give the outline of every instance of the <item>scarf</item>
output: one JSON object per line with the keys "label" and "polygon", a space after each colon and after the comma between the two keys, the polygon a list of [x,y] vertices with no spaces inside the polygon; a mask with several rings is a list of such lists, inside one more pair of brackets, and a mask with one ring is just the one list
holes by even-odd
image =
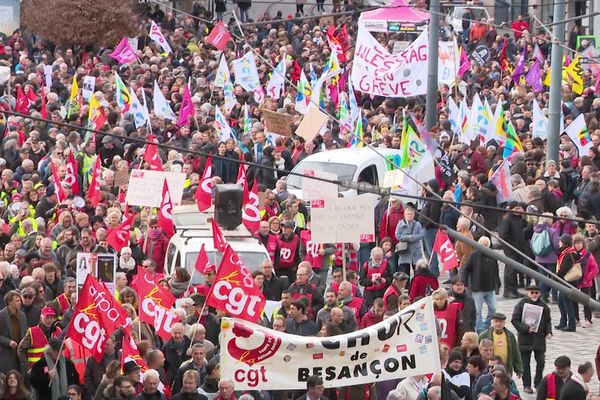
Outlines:
{"label": "scarf", "polygon": [[152,229],[148,230],[148,238],[151,240],[158,240],[161,234],[161,230],[159,229]]}
{"label": "scarf", "polygon": [[[557,263],[557,268],[558,266],[557,272],[560,271],[563,261],[564,257],[568,254],[577,254],[577,253],[576,249],[572,246],[565,248],[560,254]],[[575,263],[579,257],[575,256],[574,261]]]}
{"label": "scarf", "polygon": [[[68,381],[67,379],[66,364],[63,357],[56,361],[63,360],[59,363],[59,367],[57,371],[57,377],[50,382],[51,388],[52,400],[56,400],[66,392],[68,387]],[[57,368],[54,360],[49,356],[48,352],[44,352],[44,356],[46,360],[49,371]]]}

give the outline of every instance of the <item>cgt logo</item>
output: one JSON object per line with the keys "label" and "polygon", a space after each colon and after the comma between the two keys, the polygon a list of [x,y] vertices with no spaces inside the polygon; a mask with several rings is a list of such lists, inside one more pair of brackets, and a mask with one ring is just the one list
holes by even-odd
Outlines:
{"label": "cgt logo", "polygon": [[84,347],[91,351],[94,351],[101,354],[104,349],[104,344],[106,337],[104,328],[101,328],[98,322],[98,314],[99,309],[94,302],[83,309],[73,318],[73,327],[77,333],[81,334],[81,342]]}

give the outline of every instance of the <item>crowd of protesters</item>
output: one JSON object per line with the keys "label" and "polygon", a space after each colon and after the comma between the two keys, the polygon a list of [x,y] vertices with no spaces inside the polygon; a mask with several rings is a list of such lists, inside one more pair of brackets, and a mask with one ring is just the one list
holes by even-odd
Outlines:
{"label": "crowd of protesters", "polygon": [[[580,154],[567,137],[561,139],[560,160],[546,160],[545,140],[532,137],[532,99],[546,110],[550,99],[547,89],[536,94],[525,85],[515,84],[500,57],[512,64],[524,48],[532,59],[536,43],[544,58],[544,76],[550,65],[550,37],[543,31],[533,33],[521,16],[511,25],[514,32],[501,35],[487,21],[467,21],[461,43],[486,43],[492,55],[486,66],[473,63],[455,89],[442,86],[438,108],[438,123],[430,131],[437,143],[436,178],[426,183],[422,199],[410,204],[395,196],[384,196],[374,210],[378,242],[369,244],[330,243],[309,254],[304,233],[310,228],[310,214],[302,201],[286,191],[285,173],[311,154],[350,146],[353,137],[335,121],[311,141],[298,136],[274,138],[265,132],[263,110],[289,114],[294,132],[303,116],[293,110],[298,88],[287,83],[281,99],[257,104],[252,94],[235,85],[236,106],[225,116],[238,138],[221,144],[214,123],[214,105],[224,104],[224,90],[212,87],[221,53],[204,43],[213,16],[198,2],[190,15],[154,7],[141,18],[137,62],[120,67],[105,49],[56,46],[20,30],[0,43],[0,65],[10,67],[11,74],[0,102],[2,108],[0,158],[0,359],[0,399],[203,399],[431,399],[452,398],[519,399],[516,381],[521,378],[525,394],[537,393],[537,399],[584,399],[597,396],[588,385],[595,372],[590,362],[572,368],[569,356],[558,357],[550,374],[545,369],[546,341],[557,331],[593,330],[594,313],[551,287],[507,266],[500,277],[499,261],[459,240],[455,245],[459,266],[443,284],[436,256],[430,257],[437,227],[444,224],[477,241],[481,246],[501,248],[507,256],[597,298],[600,293],[597,262],[600,252],[600,98],[596,98],[596,78],[588,69],[583,70],[584,93],[575,96],[569,83],[562,86],[565,126],[584,113],[593,146],[588,154]],[[77,253],[115,253],[106,238],[107,230],[119,225],[124,217],[127,182],[115,181],[120,172],[147,167],[144,144],[130,139],[150,140],[157,144],[173,146],[181,151],[158,147],[163,170],[186,173],[183,202],[192,203],[209,153],[226,157],[215,162],[214,183],[235,183],[240,160],[257,163],[247,171],[248,182],[257,181],[266,198],[257,237],[271,255],[252,275],[268,300],[281,301],[281,306],[260,321],[278,331],[305,336],[333,336],[375,324],[425,296],[433,296],[436,316],[445,329],[440,332],[442,371],[431,375],[327,390],[318,376],[308,378],[306,393],[259,390],[242,393],[221,376],[218,352],[221,311],[204,306],[217,266],[205,269],[205,286],[190,288],[190,271],[183,264],[169,274],[165,267],[168,238],[151,209],[130,207],[135,216],[129,245],[119,251],[115,294],[134,320],[132,334],[150,369],[142,375],[136,361],[121,362],[122,331],[107,341],[101,363],[64,335],[76,302]],[[255,52],[261,83],[266,84],[273,66],[285,56],[290,80],[298,80],[294,65],[320,76],[330,55],[327,28],[346,26],[350,43],[340,83],[349,84],[356,16],[303,19],[300,1],[297,15],[284,20],[260,15],[261,24],[240,26],[230,20],[229,28],[244,39],[234,38],[223,52],[228,62],[250,51]],[[447,97],[471,99],[476,92],[494,108],[501,104],[525,147],[511,158],[512,201],[497,205],[497,190],[488,177],[503,160],[500,143],[461,145],[448,120]],[[366,142],[378,147],[400,148],[402,112],[411,112],[419,123],[425,115],[424,98],[386,98],[357,94]],[[189,80],[196,114],[187,126],[181,126],[150,113],[150,125],[136,129],[133,115],[122,113],[115,96],[115,73],[141,98],[151,99],[155,80],[177,114],[182,107],[183,88]],[[138,298],[134,285],[138,265],[181,300],[171,339],[165,342],[137,317]],[[81,83],[85,75],[95,76],[96,98],[107,115],[106,135],[61,125],[88,126],[88,105],[84,103],[76,114],[67,111],[73,76]],[[86,197],[96,156],[102,161],[100,204],[94,208]],[[156,21],[171,44],[174,53],[167,55],[147,37],[151,19]],[[544,309],[538,325],[533,327],[522,320],[523,308],[529,303]],[[25,117],[10,113],[18,108],[17,88],[35,95]],[[496,297],[500,292],[507,299],[520,299],[510,317],[496,311]],[[390,49],[404,34],[377,34],[377,38]],[[73,193],[75,181],[66,179],[71,158],[78,164],[74,174],[81,194]],[[251,129],[244,134],[243,106],[250,107]],[[52,86],[44,88],[44,66],[52,66]],[[337,103],[329,98],[324,105],[330,115],[337,115]],[[58,202],[59,189],[53,179],[54,167],[66,198]],[[560,307],[560,321],[551,322],[550,307]],[[244,22],[251,2],[238,2]],[[227,5],[217,0],[217,14],[222,17]],[[435,193],[448,202],[444,204],[431,199]],[[447,37],[452,34],[450,25],[442,27]],[[537,363],[532,377],[531,356]],[[459,212],[451,204],[460,201]],[[575,216],[588,222],[573,222]]]}

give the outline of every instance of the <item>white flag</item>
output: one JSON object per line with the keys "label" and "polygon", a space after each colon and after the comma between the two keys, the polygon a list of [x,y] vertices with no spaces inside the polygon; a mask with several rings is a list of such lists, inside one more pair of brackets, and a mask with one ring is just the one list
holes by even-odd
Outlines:
{"label": "white flag", "polygon": [[247,91],[252,92],[260,85],[260,81],[256,65],[254,53],[250,51],[240,58],[232,61],[232,67],[235,77],[235,83],[238,84]]}
{"label": "white flag", "polygon": [[583,112],[565,129],[565,132],[578,149],[579,156],[588,155],[589,151],[593,146],[586,124]]}
{"label": "white flag", "polygon": [[237,140],[234,134],[225,117],[220,110],[219,106],[215,106],[215,127],[220,134],[219,138],[219,142],[224,142],[230,139]]}
{"label": "white flag", "polygon": [[159,44],[164,51],[168,54],[172,53],[173,51],[157,24],[153,21],[152,20],[149,36],[153,41]]}
{"label": "white flag", "polygon": [[234,93],[233,89],[233,85],[230,78],[228,76],[225,82],[225,84],[223,88],[224,89],[225,109],[227,113],[230,113],[233,108],[237,103],[237,99]]}
{"label": "white flag", "polygon": [[469,136],[471,140],[475,140],[479,137],[484,137],[488,129],[490,122],[486,115],[487,114],[484,106],[478,94],[476,93],[473,98],[473,102],[469,116],[469,127],[468,125]]}
{"label": "white flag", "polygon": [[272,73],[271,79],[268,83],[266,90],[267,91],[267,95],[276,100],[279,99],[284,88],[286,68],[285,59],[282,59]]}
{"label": "white flag", "polygon": [[225,84],[230,78],[230,74],[228,66],[224,55],[222,55],[220,59],[219,65],[216,74],[214,84],[215,88],[216,87],[224,88]]}
{"label": "white flag", "polygon": [[487,98],[484,100],[484,104],[485,112],[489,122],[487,131],[485,133],[485,140],[482,144],[484,145],[489,141],[493,139],[493,137],[495,129],[493,116],[494,114],[488,101]]}
{"label": "white flag", "polygon": [[129,112],[134,116],[134,120],[136,129],[141,127],[146,124],[148,111],[147,111],[146,107],[142,106],[133,89],[134,88],[130,88],[130,92],[132,100],[132,104],[131,108]]}
{"label": "white flag", "polygon": [[160,89],[156,80],[155,79],[154,86],[153,100],[154,102],[154,112],[156,116],[159,116],[173,121],[177,121],[177,117],[170,107],[168,103]]}
{"label": "white flag", "polygon": [[460,111],[455,101],[452,97],[448,97],[448,102],[449,120],[451,128],[454,133],[460,133]]}
{"label": "white flag", "polygon": [[548,135],[548,121],[546,117],[540,107],[536,99],[533,99],[533,104],[532,108],[533,114],[533,118],[532,125],[533,123],[532,134],[533,138],[538,137],[542,139],[547,139]]}
{"label": "white flag", "polygon": [[295,105],[295,110],[300,113],[304,115],[308,111],[308,107],[310,102],[311,89],[305,73],[302,69],[300,78],[297,85],[298,89],[297,94]]}

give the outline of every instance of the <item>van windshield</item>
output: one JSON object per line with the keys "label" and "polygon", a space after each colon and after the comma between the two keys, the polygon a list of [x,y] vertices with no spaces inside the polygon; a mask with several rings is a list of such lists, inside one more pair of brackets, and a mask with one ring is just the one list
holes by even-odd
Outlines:
{"label": "van windshield", "polygon": [[[258,252],[247,252],[241,251],[237,253],[241,259],[242,263],[247,267],[250,273],[260,269],[262,263],[267,257],[266,253]],[[198,252],[191,252],[186,254],[186,264],[188,272],[192,273],[195,269],[194,267],[198,256]],[[204,277],[198,273],[194,271],[192,282],[192,284],[199,284],[204,282]],[[215,263],[215,251],[207,251],[207,255],[210,262]],[[221,261],[223,253],[217,251],[216,256],[216,265],[218,266]]]}
{"label": "van windshield", "polygon": [[[334,163],[330,162],[306,161],[301,161],[293,170],[294,173],[304,174],[306,170],[322,171],[334,174],[336,174],[339,180],[352,180],[354,176],[357,166],[350,164]],[[302,189],[302,177],[297,175],[289,175],[286,181],[288,188],[297,189]],[[338,191],[345,190],[345,189],[338,186]]]}

